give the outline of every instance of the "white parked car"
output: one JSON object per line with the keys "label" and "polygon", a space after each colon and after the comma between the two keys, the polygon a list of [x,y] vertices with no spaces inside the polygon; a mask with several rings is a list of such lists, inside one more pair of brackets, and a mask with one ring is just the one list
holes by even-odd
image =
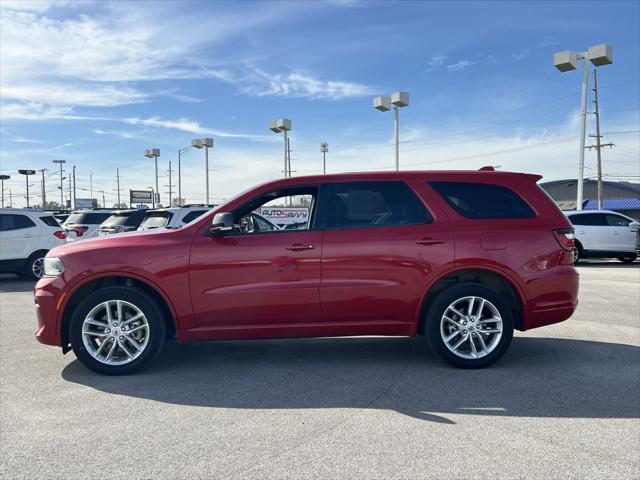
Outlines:
{"label": "white parked car", "polygon": [[182,207],[170,207],[147,210],[138,230],[146,230],[163,227],[174,228],[180,227],[194,220],[215,207],[212,205],[187,205]]}
{"label": "white parked car", "polygon": [[65,243],[66,233],[51,213],[34,210],[5,208],[0,210],[0,272],[7,273],[15,273],[27,278],[36,279],[41,278],[43,274],[43,261],[47,252],[54,247]]}
{"label": "white parked car", "polygon": [[631,263],[637,258],[638,238],[638,231],[639,223],[631,218],[613,211],[603,210],[584,210],[580,211],[570,211],[564,212],[574,226],[575,234],[574,262],[578,262],[582,258],[616,258],[625,263]]}
{"label": "white parked car", "polygon": [[66,231],[68,242],[90,238],[97,236],[99,226],[112,215],[112,209],[86,209],[72,212],[62,225]]}

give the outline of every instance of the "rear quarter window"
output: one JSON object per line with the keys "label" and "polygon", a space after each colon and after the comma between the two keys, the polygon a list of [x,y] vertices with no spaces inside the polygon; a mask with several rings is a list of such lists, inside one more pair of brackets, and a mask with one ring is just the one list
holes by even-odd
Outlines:
{"label": "rear quarter window", "polygon": [[511,189],[500,185],[493,184],[466,182],[429,182],[436,191],[448,204],[451,208],[464,217],[474,219],[502,219],[535,218],[535,213],[523,199]]}
{"label": "rear quarter window", "polygon": [[49,226],[54,227],[60,227],[60,226],[57,220],[52,216],[41,216],[43,217],[39,217],[42,222]]}

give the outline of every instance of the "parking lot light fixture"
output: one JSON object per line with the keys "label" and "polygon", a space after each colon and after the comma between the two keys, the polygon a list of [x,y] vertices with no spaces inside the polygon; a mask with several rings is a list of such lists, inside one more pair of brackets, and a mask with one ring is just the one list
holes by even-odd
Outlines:
{"label": "parking lot light fixture", "polygon": [[385,112],[391,109],[392,105],[394,110],[394,126],[395,148],[395,170],[399,171],[399,109],[409,105],[409,93],[402,91],[396,91],[387,96],[378,96],[373,98],[373,107],[381,112]]}
{"label": "parking lot light fixture", "polygon": [[1,189],[2,190],[1,195],[2,199],[1,202],[1,208],[4,208],[4,182],[5,180],[9,180],[11,178],[10,175],[6,175],[2,174],[4,175],[0,175]]}
{"label": "parking lot light fixture", "polygon": [[192,147],[199,148],[197,149],[205,148],[205,193],[206,199],[205,204],[208,205],[210,196],[209,181],[209,164],[208,149],[213,147],[213,138],[204,138],[200,139],[192,139]]}
{"label": "parking lot light fixture", "polygon": [[29,208],[29,175],[33,175],[37,172],[35,170],[25,169],[20,169],[22,170],[18,170],[18,174],[25,175],[26,181],[26,207]]}
{"label": "parking lot light fixture", "polygon": [[153,148],[155,149],[146,149],[144,152],[144,156],[150,158],[155,158],[155,192],[153,200],[153,207],[155,208],[156,199],[155,195],[157,195],[157,203],[160,204],[160,198],[158,184],[158,163],[157,159],[160,155],[160,149]]}
{"label": "parking lot light fixture", "polygon": [[290,164],[288,142],[288,136],[287,132],[292,129],[292,123],[290,119],[283,118],[270,122],[268,127],[272,132],[277,133],[283,132],[284,136],[284,174],[285,178],[291,177]]}
{"label": "parking lot light fixture", "polygon": [[578,175],[576,203],[576,210],[582,210],[583,198],[584,176],[584,160],[586,129],[587,101],[589,68],[589,60],[596,67],[606,65],[613,63],[613,50],[611,45],[607,44],[600,44],[591,47],[585,52],[564,51],[555,53],[553,57],[554,65],[561,73],[577,70],[577,60],[583,60],[582,98],[581,105],[581,128],[579,150]]}

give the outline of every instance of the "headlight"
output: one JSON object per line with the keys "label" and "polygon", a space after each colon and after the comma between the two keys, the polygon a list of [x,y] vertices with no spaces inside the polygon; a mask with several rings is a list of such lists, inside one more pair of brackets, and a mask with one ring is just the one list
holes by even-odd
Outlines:
{"label": "headlight", "polygon": [[57,257],[44,257],[44,276],[58,276],[62,274],[64,270],[64,265],[61,258]]}

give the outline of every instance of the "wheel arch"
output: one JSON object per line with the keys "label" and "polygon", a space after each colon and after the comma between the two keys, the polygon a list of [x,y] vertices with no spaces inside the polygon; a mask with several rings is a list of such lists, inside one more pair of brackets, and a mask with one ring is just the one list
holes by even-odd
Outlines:
{"label": "wheel arch", "polygon": [[438,294],[447,288],[458,283],[469,282],[482,284],[505,296],[511,308],[514,318],[514,327],[522,331],[525,298],[521,289],[511,278],[502,272],[484,267],[463,267],[443,274],[429,285],[422,297],[416,319],[417,334],[424,334],[424,324],[423,319],[431,304]]}
{"label": "wheel arch", "polygon": [[74,287],[73,291],[69,293],[68,299],[63,306],[61,314],[61,324],[60,329],[62,352],[66,353],[71,349],[70,344],[69,326],[72,315],[76,308],[87,295],[102,288],[110,286],[121,286],[141,290],[155,300],[163,313],[168,337],[175,337],[176,329],[176,322],[177,316],[172,304],[163,291],[150,281],[131,274],[105,274],[98,277],[92,277],[86,280],[82,283]]}

